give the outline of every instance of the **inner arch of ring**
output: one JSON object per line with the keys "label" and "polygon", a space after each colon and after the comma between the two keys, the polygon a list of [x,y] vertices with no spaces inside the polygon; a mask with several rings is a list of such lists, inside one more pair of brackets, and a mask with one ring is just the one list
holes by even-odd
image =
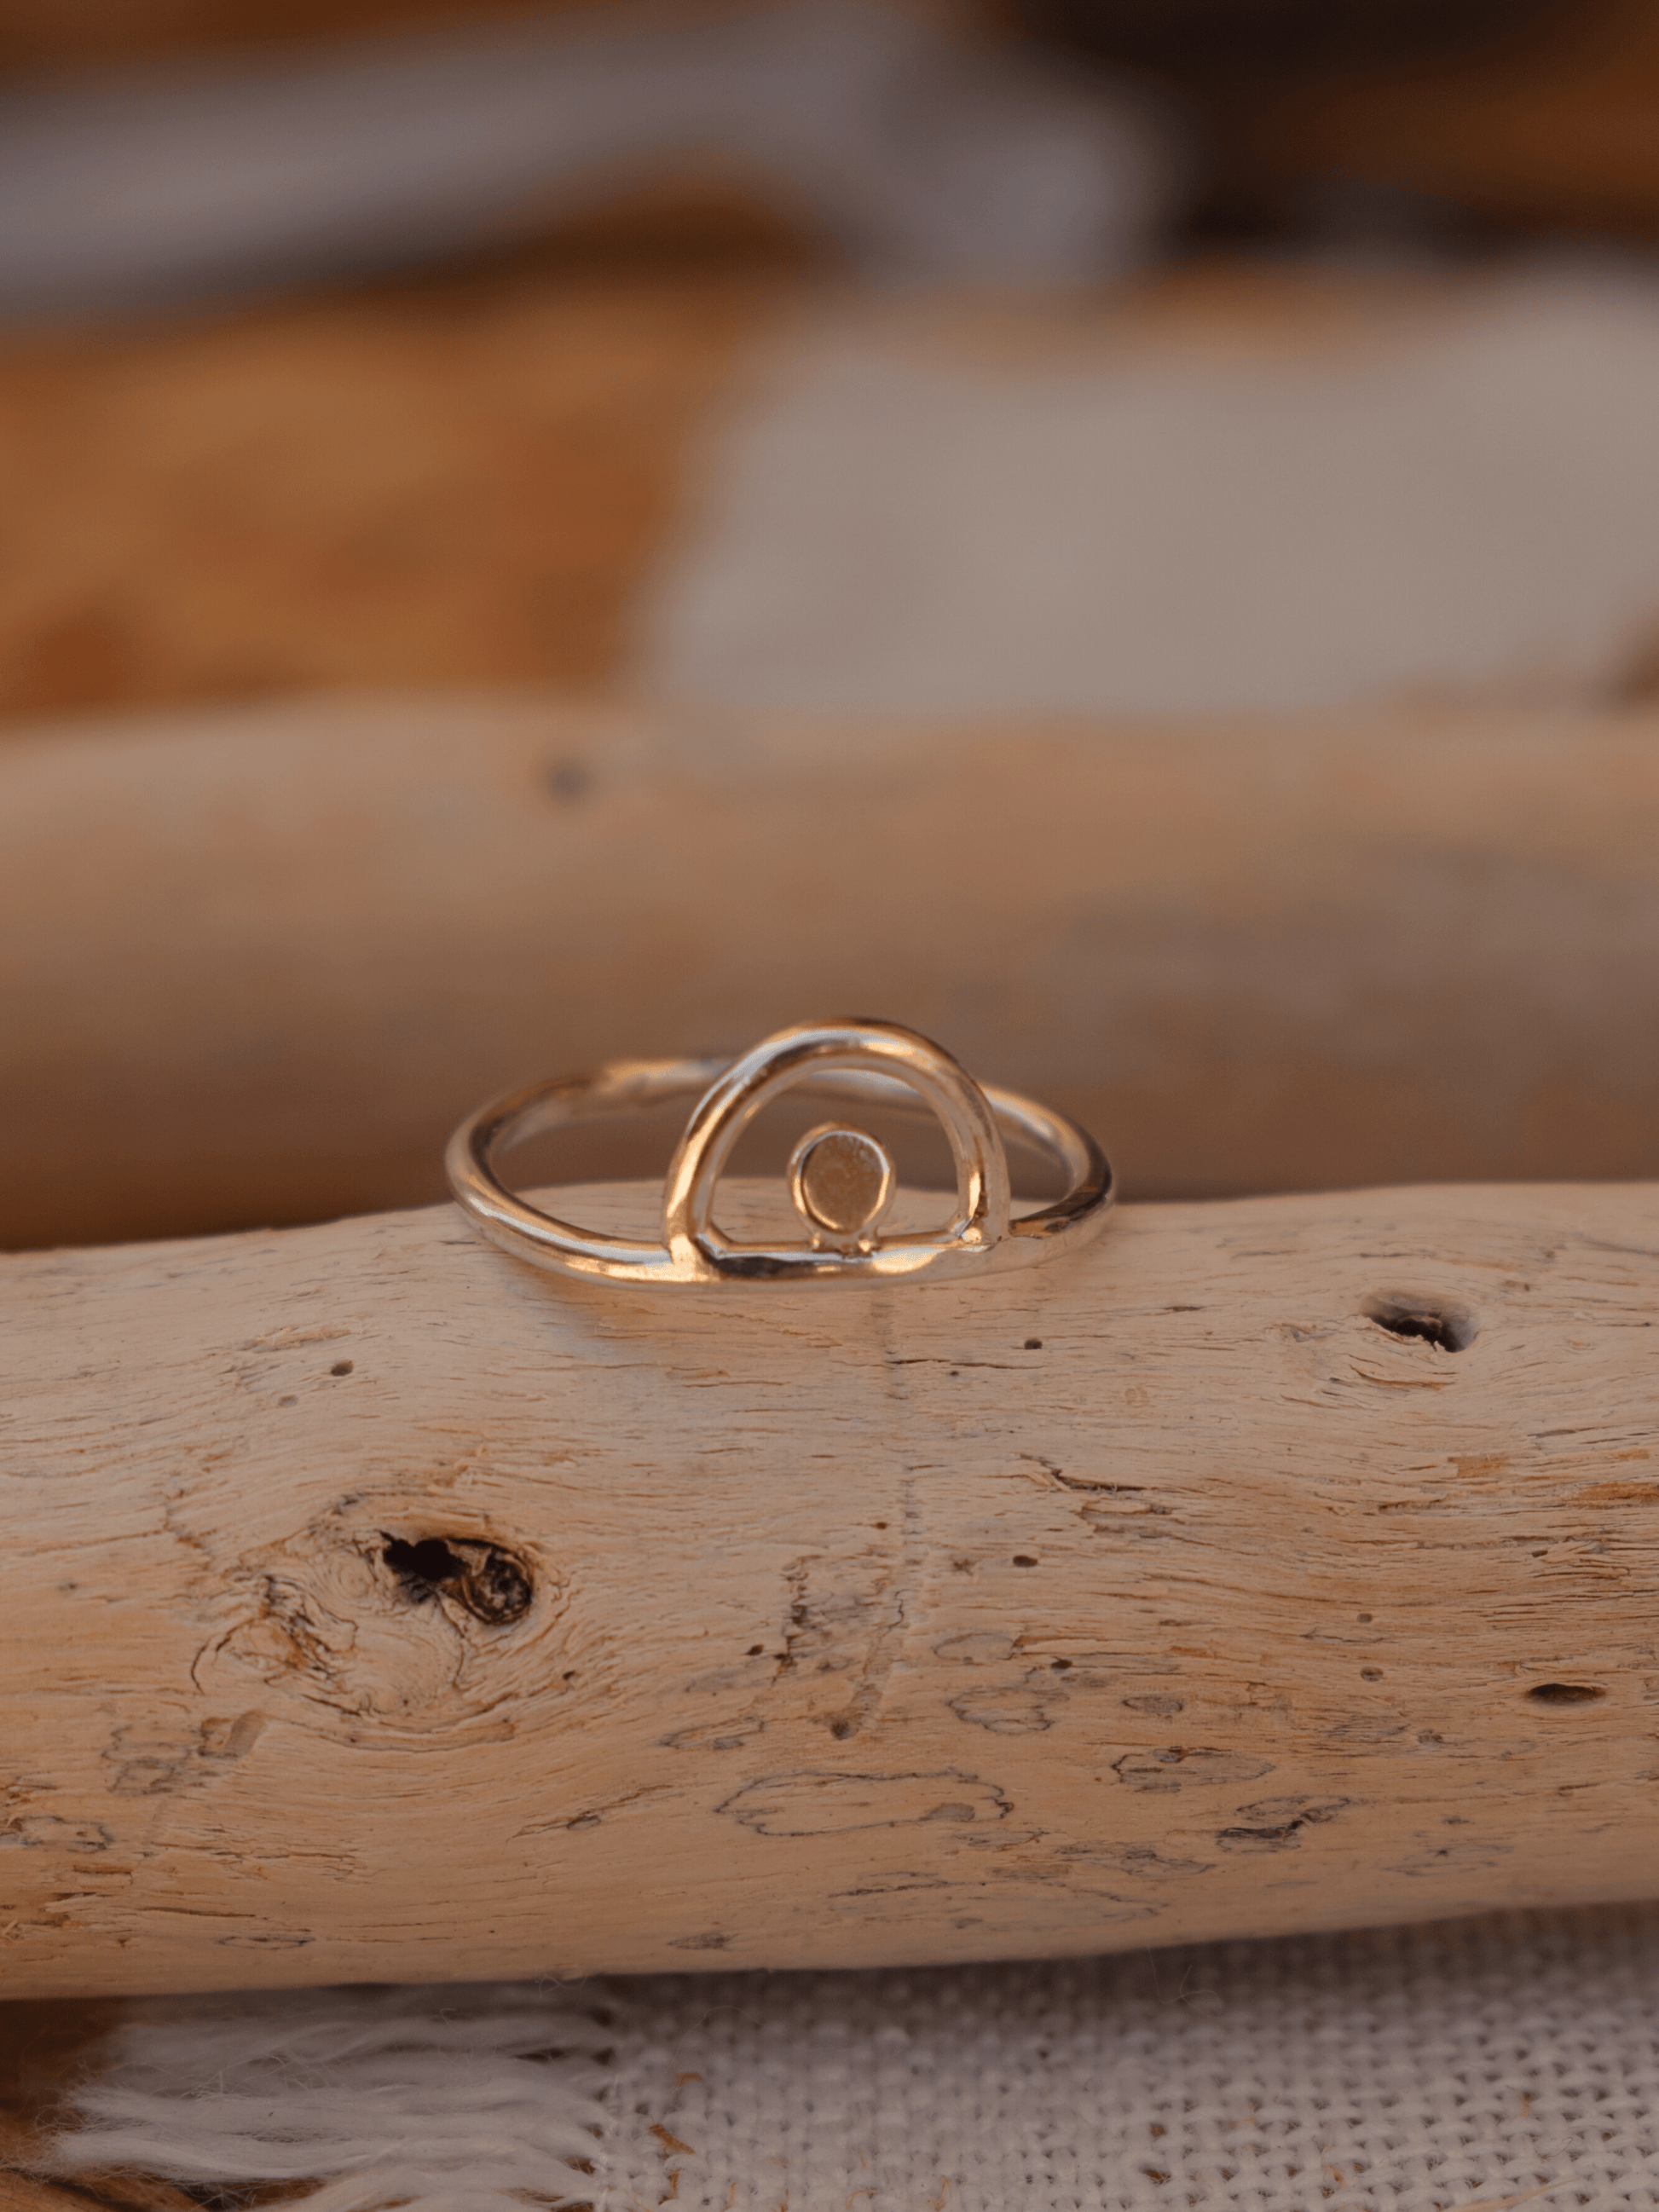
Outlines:
{"label": "inner arch of ring", "polygon": [[732,1064],[700,1101],[670,1166],[665,1184],[663,1243],[667,1251],[689,1243],[708,1253],[758,1249],[726,1237],[711,1218],[718,1185],[738,1139],[765,1106],[788,1091],[830,1075],[860,1075],[908,1090],[935,1115],[949,1142],[957,1178],[957,1212],[945,1231],[898,1234],[883,1240],[886,1245],[943,1246],[960,1242],[965,1231],[977,1225],[988,1244],[1009,1231],[1011,1203],[1006,1152],[993,1107],[983,1091],[958,1063],[902,1032],[887,1036],[827,1029],[802,1036],[771,1041]]}

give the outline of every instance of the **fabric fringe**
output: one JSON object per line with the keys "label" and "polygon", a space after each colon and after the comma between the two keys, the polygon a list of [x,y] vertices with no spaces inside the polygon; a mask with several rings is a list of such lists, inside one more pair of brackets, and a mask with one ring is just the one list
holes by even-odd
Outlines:
{"label": "fabric fringe", "polygon": [[222,2190],[242,2185],[315,2181],[319,2185],[288,2202],[319,2212],[514,2212],[591,2202],[604,2113],[605,2029],[561,1994],[511,1984],[496,1987],[329,1990],[149,2002],[120,2029],[101,2071],[76,2094],[78,2123],[56,2141],[52,2165],[58,2173],[113,2167]]}

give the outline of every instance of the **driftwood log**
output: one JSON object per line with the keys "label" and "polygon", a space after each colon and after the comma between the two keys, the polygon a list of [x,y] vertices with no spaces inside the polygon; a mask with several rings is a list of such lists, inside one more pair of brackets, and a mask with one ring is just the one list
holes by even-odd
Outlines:
{"label": "driftwood log", "polygon": [[[1091,1253],[967,1291],[631,1293],[549,1279],[483,1245],[449,1206],[230,1239],[9,1257],[0,1264],[0,1454],[9,1522],[0,1566],[0,1968],[7,1994],[1049,1954],[1651,1893],[1659,1745],[1659,1187],[1431,1189],[1127,1208]],[[566,1196],[578,1218],[642,1201],[634,1188]]]}
{"label": "driftwood log", "polygon": [[[764,726],[556,704],[429,699],[280,708],[9,741],[0,759],[0,1245],[94,1242],[292,1222],[433,1200],[449,1128],[495,1091],[609,1058],[740,1050],[772,1028],[818,1013],[876,1012],[935,1035],[975,1072],[1066,1109],[1106,1140],[1133,1195],[1170,1198],[1419,1181],[1659,1177],[1659,713],[1385,712],[1302,725],[1036,728]],[[594,1178],[660,1167],[654,1156],[589,1154]]]}

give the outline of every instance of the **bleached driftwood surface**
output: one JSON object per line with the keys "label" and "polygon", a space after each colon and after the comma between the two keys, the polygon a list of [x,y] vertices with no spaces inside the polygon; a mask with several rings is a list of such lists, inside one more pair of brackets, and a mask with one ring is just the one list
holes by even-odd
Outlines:
{"label": "bleached driftwood surface", "polygon": [[[1127,1208],[1089,1255],[969,1289],[650,1293],[563,1283],[484,1247],[448,1207],[213,1241],[15,1256],[0,1262],[0,1449],[8,1525],[0,1567],[0,1969],[7,1994],[1036,1954],[1637,1895],[1659,1887],[1659,1187],[1442,1188]],[[566,1195],[577,1218],[642,1202],[636,1190]]]}
{"label": "bleached driftwood surface", "polygon": [[[1067,1110],[1103,1138],[1133,1195],[1174,1198],[1433,1180],[1659,1176],[1659,713],[1383,708],[1305,721],[969,726],[762,721],[574,706],[551,699],[426,697],[214,712],[8,739],[0,756],[0,1245],[93,1243],[304,1220],[440,1198],[441,1146],[459,1118],[499,1091],[612,1058],[739,1051],[782,1024],[830,1012],[876,1012],[934,1036],[976,1073]],[[592,1176],[642,1174],[647,1159],[592,1153]]]}

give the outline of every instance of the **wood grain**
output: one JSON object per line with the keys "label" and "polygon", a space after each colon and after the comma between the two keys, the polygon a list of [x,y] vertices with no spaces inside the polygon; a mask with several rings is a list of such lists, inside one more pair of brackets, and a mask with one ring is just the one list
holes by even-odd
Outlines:
{"label": "wood grain", "polygon": [[[1091,1254],[967,1292],[631,1294],[554,1282],[482,1245],[449,1207],[234,1239],[11,1258],[0,1264],[0,1435],[11,1538],[0,1560],[3,1985],[16,1995],[723,1966],[831,1965],[1049,1954],[1650,1893],[1659,1723],[1659,1187],[1436,1189],[1127,1209]],[[566,1197],[595,1221],[641,1202],[629,1187]],[[745,1185],[726,1217],[748,1227],[760,1196]]]}
{"label": "wood grain", "polygon": [[[19,739],[0,751],[0,1244],[102,1240],[315,1218],[438,1197],[441,1145],[463,1114],[510,1085],[619,1056],[739,1050],[781,1024],[825,1013],[879,1013],[937,1036],[975,1071],[1069,1110],[1107,1142],[1132,1195],[1169,1196],[1431,1180],[1659,1177],[1659,714],[1379,712],[1297,724],[816,726],[580,708],[530,696],[299,705]],[[648,1150],[594,1146],[547,1174],[641,1175],[666,1161],[667,1131]]]}

